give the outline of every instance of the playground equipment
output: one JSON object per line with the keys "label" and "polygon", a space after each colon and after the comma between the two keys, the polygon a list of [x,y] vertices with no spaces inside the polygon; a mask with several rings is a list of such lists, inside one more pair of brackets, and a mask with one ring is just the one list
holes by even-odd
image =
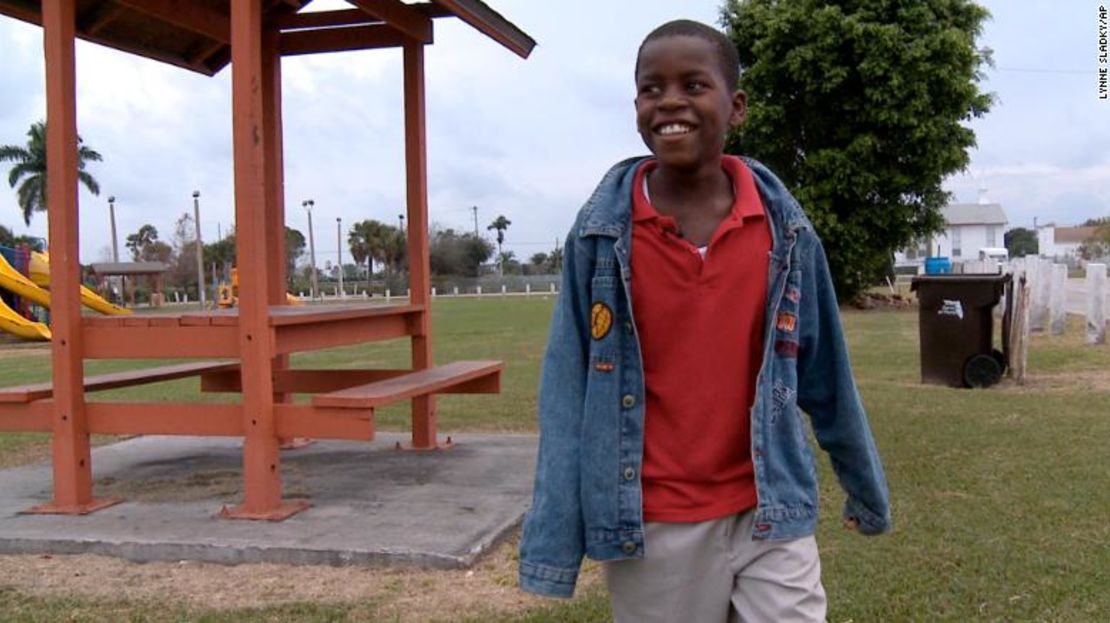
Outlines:
{"label": "playground equipment", "polygon": [[[50,286],[48,256],[32,251],[29,266],[29,277],[22,274],[10,264],[4,254],[0,253],[0,288],[44,307],[50,308],[50,293],[42,287]],[[51,336],[50,329],[44,324],[26,318],[0,300],[0,329],[25,339],[34,340],[49,340]],[[117,315],[132,313],[127,309],[111,304],[84,286],[80,286],[81,300],[82,304],[101,313]]]}
{"label": "playground equipment", "polygon": [[[238,271],[236,267],[231,267],[231,278],[229,283],[219,283],[217,287],[217,306],[224,309],[233,307],[238,304],[238,290],[239,284],[238,275]],[[300,297],[288,292],[286,294],[286,301],[287,305],[300,306],[304,304]]]}
{"label": "playground equipment", "polygon": [[[80,288],[81,304],[103,314],[114,315],[131,314],[131,310],[111,303],[98,295],[83,284]],[[48,253],[41,253],[32,251],[29,266],[30,279],[34,284],[48,288],[50,284],[49,257]]]}
{"label": "playground equipment", "polygon": [[[300,12],[309,0],[165,1],[95,3],[73,0],[0,0],[0,13],[43,26],[45,59],[52,327],[53,381],[0,390],[0,430],[48,431],[53,435],[53,500],[26,512],[85,514],[119,501],[93,498],[89,433],[206,435],[243,437],[243,504],[220,512],[220,517],[278,520],[304,509],[309,502],[282,500],[280,439],[294,437],[372,440],[374,408],[402,400],[412,401],[412,448],[437,449],[435,395],[442,393],[496,393],[499,389],[502,362],[472,361],[433,365],[430,329],[430,291],[425,124],[424,47],[432,43],[433,19],[458,18],[522,57],[528,57],[536,42],[479,0],[439,0],[410,4],[397,0],[351,0],[352,9]],[[237,255],[242,274],[237,308],[176,315],[81,317],[79,295],[76,94],[74,41],[77,37],[212,76],[230,63]],[[377,48],[402,47],[404,105],[407,239],[410,296],[407,305],[361,304],[293,307],[286,304],[284,258],[281,56]],[[310,370],[289,368],[289,353],[402,337],[411,338],[410,369]],[[87,396],[97,390],[200,375],[202,390],[240,392],[243,399],[224,403],[95,401]],[[193,358],[201,361],[85,378],[84,359]],[[291,393],[311,394],[309,402],[292,402]]]}
{"label": "playground equipment", "polygon": [[43,323],[26,319],[0,300],[0,330],[13,334],[21,338],[31,340],[49,340],[51,336],[50,329]]}

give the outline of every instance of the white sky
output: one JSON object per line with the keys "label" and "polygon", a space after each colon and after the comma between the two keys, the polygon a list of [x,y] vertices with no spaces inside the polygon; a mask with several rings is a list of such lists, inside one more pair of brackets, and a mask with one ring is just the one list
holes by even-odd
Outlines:
{"label": "white sky", "polygon": [[[645,151],[634,128],[632,69],[638,43],[654,26],[679,16],[716,23],[718,1],[610,0],[605,2],[489,0],[490,5],[537,39],[538,46],[526,62],[457,20],[435,20],[435,43],[427,53],[430,213],[433,224],[472,231],[472,206],[477,206],[480,231],[500,213],[512,221],[505,243],[520,259],[553,248],[606,168],[618,159]],[[997,66],[983,87],[999,97],[991,114],[973,123],[979,143],[967,172],[946,182],[958,201],[976,201],[979,186],[1003,206],[1013,227],[1053,221],[1066,225],[1110,213],[1110,100],[1098,100],[1097,0],[982,2],[993,12],[980,43],[993,49]],[[150,222],[169,240],[175,219],[192,207],[191,191],[200,189],[203,235],[208,242],[233,222],[229,68],[212,78],[82,42],[77,47],[79,131],[86,143],[104,154],[104,162],[89,165],[103,191],[98,198],[81,189],[82,261],[106,259],[110,242],[107,197],[114,194],[121,250],[125,236]],[[336,256],[336,217],[348,224],[371,217],[394,225],[404,209],[400,54],[395,50],[293,57],[283,61],[287,224],[308,234],[302,199],[313,198],[318,263]],[[0,144],[23,144],[29,124],[45,117],[40,29],[0,16]],[[46,235],[46,216],[41,212],[24,228],[14,191],[0,183],[0,221],[17,234]],[[314,9],[344,4],[338,0],[316,0]]]}

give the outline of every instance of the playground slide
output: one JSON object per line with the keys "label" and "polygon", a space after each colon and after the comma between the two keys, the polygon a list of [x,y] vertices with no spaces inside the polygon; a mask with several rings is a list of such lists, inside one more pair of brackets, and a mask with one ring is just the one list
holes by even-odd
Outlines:
{"label": "playground slide", "polygon": [[49,308],[49,293],[37,286],[33,282],[13,268],[0,253],[0,287],[10,291],[22,297]]}
{"label": "playground slide", "polygon": [[[80,290],[82,303],[84,306],[104,314],[111,315],[130,314],[131,310],[115,305],[104,299],[88,288],[82,285]],[[32,252],[29,270],[31,280],[36,286],[49,287],[50,282],[49,269],[49,256],[45,253]]]}
{"label": "playground slide", "polygon": [[28,320],[17,313],[0,300],[0,330],[8,332],[25,339],[42,340],[51,340],[51,331],[45,324]]}

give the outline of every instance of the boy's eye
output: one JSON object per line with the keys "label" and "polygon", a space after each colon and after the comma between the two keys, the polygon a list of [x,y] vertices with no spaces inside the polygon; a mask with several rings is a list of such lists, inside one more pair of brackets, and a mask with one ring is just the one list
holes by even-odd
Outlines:
{"label": "boy's eye", "polygon": [[639,90],[639,94],[644,95],[655,95],[660,94],[661,90],[659,86],[655,84],[645,84],[640,86]]}
{"label": "boy's eye", "polygon": [[686,86],[687,90],[693,92],[699,92],[703,91],[709,87],[706,83],[699,81],[689,81]]}

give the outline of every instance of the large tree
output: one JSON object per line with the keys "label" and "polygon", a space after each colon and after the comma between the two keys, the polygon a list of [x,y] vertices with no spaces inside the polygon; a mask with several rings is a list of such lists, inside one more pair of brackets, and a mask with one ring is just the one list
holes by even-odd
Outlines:
{"label": "large tree", "polygon": [[1004,237],[1004,245],[1012,258],[1021,257],[1028,255],[1037,255],[1039,243],[1035,231],[1027,228],[1018,227],[1005,232]]}
{"label": "large tree", "polygon": [[741,86],[748,93],[749,117],[745,126],[729,142],[728,151],[754,156],[770,166],[796,195],[823,240],[840,296],[848,299],[882,277],[894,250],[942,229],[940,209],[950,197],[942,188],[944,178],[965,168],[976,137],[966,123],[988,112],[993,97],[980,91],[981,69],[990,62],[989,50],[978,49],[976,40],[989,11],[969,0],[726,0],[721,13],[724,25],[737,46],[744,71]]}
{"label": "large tree", "polygon": [[[21,207],[25,224],[29,225],[33,212],[47,210],[46,139],[46,122],[40,121],[33,124],[27,132],[28,140],[25,146],[11,145],[0,146],[0,162],[10,161],[15,163],[10,170],[8,179],[10,186],[15,189],[18,184],[18,202]],[[78,136],[78,155],[77,159],[78,179],[95,195],[99,195],[99,184],[85,169],[89,161],[102,161],[102,156],[94,150],[84,145],[82,139]]]}

